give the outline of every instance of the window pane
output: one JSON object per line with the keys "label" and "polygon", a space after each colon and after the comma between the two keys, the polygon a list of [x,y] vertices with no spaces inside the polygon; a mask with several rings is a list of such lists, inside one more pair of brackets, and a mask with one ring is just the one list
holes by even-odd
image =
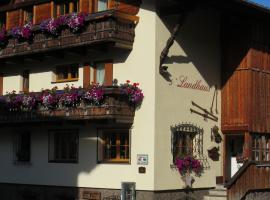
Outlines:
{"label": "window pane", "polygon": [[[50,161],[63,162],[77,162],[78,158],[78,135],[77,131],[65,130],[61,131],[51,131],[49,139],[51,140],[48,142],[55,144],[53,145],[49,145],[49,156],[54,156],[49,158]],[[55,153],[50,153],[53,152]]]}
{"label": "window pane", "polygon": [[105,75],[105,67],[104,63],[98,63],[96,66],[96,82],[102,85],[103,83],[104,85]]}
{"label": "window pane", "polygon": [[76,66],[72,66],[71,69],[71,73],[70,71],[71,75],[71,78],[78,78],[78,67]]}
{"label": "window pane", "polygon": [[29,132],[25,132],[17,135],[16,143],[15,145],[16,151],[15,149],[16,156],[15,154],[16,160],[16,161],[23,162],[29,162],[30,160],[30,153],[31,145],[30,134]]}
{"label": "window pane", "polygon": [[123,162],[127,162],[130,158],[129,154],[130,152],[129,147],[130,149],[129,142],[129,134],[127,129],[124,133],[120,133],[124,131],[120,130],[107,130],[105,131],[100,131],[99,135],[98,144],[98,160],[100,161],[113,162],[119,162],[117,161]]}
{"label": "window pane", "polygon": [[107,0],[98,0],[98,11],[103,11],[107,10]]}

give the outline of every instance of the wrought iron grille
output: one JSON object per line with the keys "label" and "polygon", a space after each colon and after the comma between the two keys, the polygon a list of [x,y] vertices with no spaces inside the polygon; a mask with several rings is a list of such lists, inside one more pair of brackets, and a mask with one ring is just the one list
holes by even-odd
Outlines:
{"label": "wrought iron grille", "polygon": [[204,168],[209,168],[209,164],[207,160],[207,158],[203,153],[203,135],[204,131],[202,128],[198,127],[197,126],[190,123],[181,123],[170,127],[172,128],[171,129],[171,144],[172,142],[171,149],[173,157],[173,163],[175,160],[175,156],[177,153],[177,145],[179,141],[178,141],[181,136],[188,136],[188,138],[192,140],[192,150],[191,154],[203,163]]}

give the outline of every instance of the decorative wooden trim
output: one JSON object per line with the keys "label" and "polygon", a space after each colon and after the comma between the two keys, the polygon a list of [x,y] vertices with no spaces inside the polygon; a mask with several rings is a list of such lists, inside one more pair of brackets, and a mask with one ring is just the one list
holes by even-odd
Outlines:
{"label": "decorative wooden trim", "polygon": [[85,65],[83,68],[83,87],[85,88],[90,85],[90,74],[91,70],[89,65]]}

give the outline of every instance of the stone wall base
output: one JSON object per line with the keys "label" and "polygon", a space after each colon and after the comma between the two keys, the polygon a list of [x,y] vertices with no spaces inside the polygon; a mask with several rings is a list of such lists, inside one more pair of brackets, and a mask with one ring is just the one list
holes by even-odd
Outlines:
{"label": "stone wall base", "polygon": [[270,189],[266,189],[264,190],[257,190],[251,191],[248,193],[247,194],[243,200],[269,200],[270,198]]}
{"label": "stone wall base", "polygon": [[[81,188],[73,187],[49,186],[34,185],[12,184],[0,183],[0,199],[3,200],[120,200],[121,192],[120,190],[112,189]],[[190,191],[181,190],[163,191],[144,191],[136,190],[136,200],[187,200],[185,199],[194,200],[202,200],[204,195],[208,194],[208,189],[198,189]]]}

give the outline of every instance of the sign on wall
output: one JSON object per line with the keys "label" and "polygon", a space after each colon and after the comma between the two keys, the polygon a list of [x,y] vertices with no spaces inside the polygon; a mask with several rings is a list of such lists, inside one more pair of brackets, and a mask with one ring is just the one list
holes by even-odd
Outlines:
{"label": "sign on wall", "polygon": [[137,165],[148,165],[148,155],[146,154],[137,154]]}

